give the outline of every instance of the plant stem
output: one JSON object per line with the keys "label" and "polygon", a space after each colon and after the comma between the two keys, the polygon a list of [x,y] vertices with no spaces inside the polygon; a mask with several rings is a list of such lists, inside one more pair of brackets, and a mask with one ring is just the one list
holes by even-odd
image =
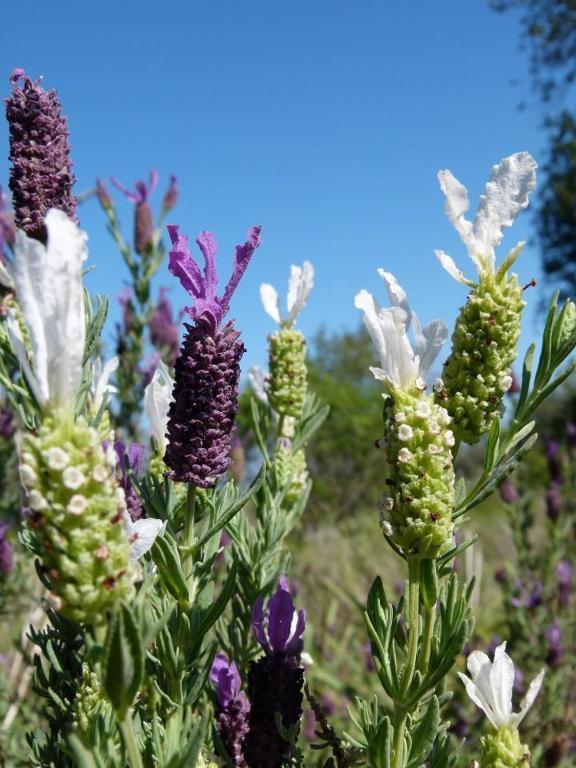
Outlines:
{"label": "plant stem", "polygon": [[134,731],[132,719],[129,712],[126,712],[125,716],[119,723],[121,733],[124,746],[126,750],[128,758],[128,762],[131,768],[144,768],[139,748],[137,743],[136,736]]}
{"label": "plant stem", "polygon": [[392,768],[402,768],[404,764],[404,737],[407,715],[406,710],[396,704],[394,715],[394,729],[393,752],[393,757]]}
{"label": "plant stem", "polygon": [[184,518],[184,526],[182,542],[182,551],[183,555],[182,560],[184,575],[188,583],[192,570],[193,552],[195,522],[194,518],[195,514],[196,488],[193,484],[188,484],[186,503]]}
{"label": "plant stem", "polygon": [[428,667],[430,659],[431,647],[436,609],[435,605],[425,611],[422,644],[420,657],[418,665],[418,669],[424,674]]}
{"label": "plant stem", "polygon": [[408,560],[409,570],[409,584],[408,607],[407,621],[408,629],[408,648],[406,665],[403,672],[401,686],[401,698],[404,700],[412,681],[416,665],[416,660],[418,647],[419,629],[419,592],[420,560],[412,558]]}

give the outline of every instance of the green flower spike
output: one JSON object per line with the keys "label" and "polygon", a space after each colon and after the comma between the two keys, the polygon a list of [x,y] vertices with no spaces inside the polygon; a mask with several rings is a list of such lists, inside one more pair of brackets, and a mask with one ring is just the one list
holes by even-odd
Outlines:
{"label": "green flower spike", "polygon": [[[364,289],[356,297],[355,306],[364,311],[364,322],[378,350],[382,368],[371,368],[373,375],[383,382],[385,393],[383,446],[388,467],[387,490],[381,501],[383,531],[407,555],[422,558],[434,558],[450,548],[453,542],[454,477],[451,448],[454,444],[454,436],[450,428],[450,418],[446,409],[435,402],[433,395],[427,393],[423,379],[449,333],[442,322],[434,321],[422,329],[417,316],[410,310],[405,293],[391,274],[381,269],[379,273],[387,285],[392,307],[380,308],[372,296]],[[411,325],[415,341],[411,344],[406,334]]]}
{"label": "green flower spike", "polygon": [[263,284],[260,289],[261,297],[266,312],[280,325],[280,330],[269,336],[269,372],[267,395],[271,407],[282,417],[301,417],[307,390],[306,343],[302,333],[292,327],[298,314],[305,304],[313,286],[313,268],[311,263],[306,261],[302,267],[292,265],[288,289],[287,303],[288,311],[286,316],[281,315],[278,304],[278,292],[270,284]]}
{"label": "green flower spike", "polygon": [[506,653],[506,642],[495,649],[493,661],[483,652],[475,651],[468,656],[467,667],[472,679],[461,673],[459,674],[471,699],[486,715],[493,729],[489,734],[482,739],[482,768],[529,768],[530,753],[527,746],[521,743],[518,731],[518,727],[535,700],[541,687],[545,671],[544,668],[531,683],[521,704],[520,713],[512,712],[512,697],[515,673],[513,661]]}
{"label": "green flower spike", "polygon": [[126,506],[122,489],[117,486],[114,469],[116,458],[112,447],[104,453],[98,431],[80,418],[75,422],[65,412],[58,411],[46,416],[37,435],[29,434],[23,438],[20,462],[21,481],[27,492],[28,526],[35,538],[42,556],[42,570],[50,586],[52,603],[55,609],[74,621],[97,624],[105,620],[106,611],[122,600],[129,600],[133,593],[134,572],[130,557],[130,544],[125,525]]}
{"label": "green flower spike", "polygon": [[445,406],[452,418],[456,440],[472,444],[490,429],[491,422],[501,414],[503,396],[512,383],[511,366],[516,357],[522,309],[525,305],[517,275],[507,273],[525,244],[521,243],[512,249],[497,270],[495,264],[495,249],[502,240],[504,227],[510,226],[521,210],[527,207],[530,193],[534,190],[536,181],[536,162],[526,151],[506,158],[494,166],[473,223],[463,218],[469,207],[467,189],[447,170],[439,172],[440,187],[446,196],[446,214],[467,247],[469,255],[478,270],[478,279],[476,283],[466,278],[449,256],[442,251],[435,251],[438,259],[453,278],[471,288],[466,304],[461,308],[452,337],[452,351],[444,366],[441,380],[436,387],[438,402]]}

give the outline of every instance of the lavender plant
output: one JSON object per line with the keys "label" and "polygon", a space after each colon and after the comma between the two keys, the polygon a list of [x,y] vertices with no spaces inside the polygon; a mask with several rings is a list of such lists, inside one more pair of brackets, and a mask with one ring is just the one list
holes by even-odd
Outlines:
{"label": "lavender plant", "polygon": [[[205,262],[201,271],[177,225],[169,225],[169,269],[192,298],[181,344],[165,292],[154,308],[149,283],[163,256],[160,225],[178,194],[173,177],[156,224],[149,201],[157,177],[131,191],[113,182],[134,204],[134,252],[125,245],[111,199],[100,182],[96,192],[131,275],[131,293],[124,296],[121,359],[102,362],[99,351],[108,302],[88,295],[82,280],[88,246],[77,221],[67,131],[57,97],[16,69],[8,102],[15,234],[0,197],[1,279],[5,299],[0,323],[1,445],[4,477],[10,484],[10,461],[18,465],[18,491],[1,495],[0,552],[0,587],[13,576],[15,559],[33,582],[29,640],[20,644],[22,675],[0,725],[1,734],[13,729],[27,701],[36,726],[27,735],[28,755],[12,765],[156,768],[213,767],[284,768],[291,766],[398,768],[455,768],[478,758],[483,768],[560,765],[550,729],[523,719],[531,707],[550,722],[556,715],[552,700],[566,683],[553,674],[574,656],[566,650],[573,569],[571,544],[573,517],[563,515],[565,466],[549,443],[548,548],[544,559],[522,541],[531,523],[530,505],[515,497],[509,477],[536,442],[534,412],[576,367],[569,358],[576,346],[576,310],[572,301],[550,305],[537,366],[533,344],[525,356],[520,387],[505,417],[503,394],[510,388],[524,298],[517,276],[507,273],[522,248],[517,245],[497,268],[494,251],[535,188],[535,163],[527,152],[515,154],[494,167],[474,222],[466,221],[467,191],[447,170],[439,174],[447,212],[478,269],[478,282],[466,279],[446,254],[437,252],[444,267],[471,291],[458,317],[442,378],[431,386],[425,380],[450,332],[440,320],[422,327],[396,277],[381,268],[391,306],[382,308],[366,290],[355,296],[381,364],[371,370],[383,389],[381,530],[407,578],[403,594],[391,601],[379,575],[372,582],[365,613],[373,669],[382,691],[356,699],[344,729],[331,724],[328,700],[317,689],[330,675],[303,650],[315,623],[294,605],[289,534],[300,524],[312,486],[305,448],[329,412],[309,390],[305,339],[294,323],[313,289],[312,264],[291,267],[286,314],[280,311],[277,291],[266,283],[260,288],[264,308],[279,327],[269,338],[269,371],[251,371],[250,423],[261,466],[247,488],[230,478],[243,342],[234,320],[227,319],[232,297],[260,241],[260,227],[252,227],[244,244],[236,246],[229,283],[219,292],[215,237],[203,231],[196,241]],[[474,626],[473,582],[459,577],[454,561],[472,542],[456,538],[465,517],[500,486],[509,507],[522,581],[502,572],[498,578],[511,609],[504,624],[510,641],[494,644],[494,656],[466,647],[469,677],[457,668]],[[456,670],[470,698],[487,717],[486,731],[476,744],[455,744],[447,717]],[[480,442],[484,466],[469,488],[458,474],[460,445]],[[538,672],[515,713],[512,694],[519,675],[506,649]],[[319,754],[313,758],[301,736],[305,696],[316,716]],[[146,325],[161,359],[146,386],[137,370],[142,361]],[[151,448],[127,439],[140,434],[142,409],[151,432]],[[527,653],[533,617],[538,617],[539,642]],[[553,619],[535,611],[542,600],[557,611]],[[20,527],[20,548],[14,551],[16,527]],[[304,685],[310,663],[318,670]],[[24,658],[35,647],[31,666]]]}

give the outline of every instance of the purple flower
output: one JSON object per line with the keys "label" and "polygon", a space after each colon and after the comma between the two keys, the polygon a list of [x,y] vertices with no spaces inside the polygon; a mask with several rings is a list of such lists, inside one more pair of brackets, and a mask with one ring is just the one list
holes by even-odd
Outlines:
{"label": "purple flower", "polygon": [[508,573],[504,567],[501,567],[496,570],[494,575],[495,579],[498,583],[503,585],[508,582]]}
{"label": "purple flower", "polygon": [[194,306],[186,309],[194,321],[194,325],[185,324],[186,330],[180,353],[175,364],[175,382],[168,420],[168,442],[164,461],[170,469],[169,478],[204,488],[212,487],[230,465],[231,435],[238,408],[238,383],[240,370],[239,361],[245,350],[232,321],[221,325],[231,297],[255,249],[259,244],[259,227],[252,228],[245,244],[237,247],[232,276],[221,298],[215,295],[218,281],[215,263],[216,245],[211,233],[203,232],[196,241],[205,257],[204,276],[189,252],[186,237],[178,234],[178,227],[170,226],[169,231],[173,246],[170,252],[170,269],[194,299]]}
{"label": "purple flower", "polygon": [[142,364],[141,369],[143,385],[145,389],[152,381],[160,360],[160,355],[156,352],[146,358]]}
{"label": "purple flower", "polygon": [[535,608],[542,603],[543,587],[542,582],[538,579],[531,585],[517,581],[516,584],[516,590],[521,594],[511,597],[510,601],[512,606],[516,608],[526,608],[530,610]]}
{"label": "purple flower", "polygon": [[11,169],[9,183],[12,194],[16,228],[23,230],[30,237],[46,242],[45,216],[49,209],[58,208],[76,221],[76,201],[72,194],[72,187],[75,181],[69,156],[67,121],[61,114],[61,107],[55,90],[45,91],[39,86],[40,80],[32,82],[22,69],[14,69],[11,77],[12,93],[6,102],[6,112],[9,125]]}
{"label": "purple flower", "polygon": [[210,673],[210,680],[216,689],[218,703],[216,716],[218,733],[223,744],[234,765],[238,768],[244,768],[246,764],[243,752],[244,740],[248,731],[248,716],[250,705],[246,696],[241,690],[241,681],[235,661],[231,663],[225,654],[219,653],[215,658]]}
{"label": "purple flower", "polygon": [[561,560],[556,567],[556,574],[558,585],[558,598],[560,606],[564,607],[568,607],[570,600],[574,570],[570,562],[566,560]]}
{"label": "purple flower", "polygon": [[163,199],[162,206],[164,213],[166,213],[173,209],[177,203],[179,190],[178,189],[177,180],[176,176],[172,175],[171,174],[168,188],[165,194]]}
{"label": "purple flower", "polygon": [[153,242],[154,228],[152,211],[148,199],[156,187],[158,182],[158,174],[153,168],[150,173],[148,184],[139,179],[135,184],[135,190],[131,191],[118,182],[115,178],[110,179],[114,186],[122,192],[135,206],[134,233],[134,247],[136,252],[141,255],[147,252],[152,246]]}
{"label": "purple flower", "polygon": [[9,526],[6,524],[0,524],[0,574],[9,575],[13,570],[13,551],[11,543],[8,540],[6,536]]}
{"label": "purple flower", "polygon": [[255,636],[265,652],[264,656],[249,665],[248,690],[251,707],[249,719],[249,732],[244,743],[244,752],[249,768],[281,768],[290,756],[291,745],[279,735],[275,717],[280,716],[283,727],[288,729],[298,725],[302,716],[304,672],[300,662],[302,643],[301,637],[305,627],[305,613],[294,609],[292,596],[288,588],[287,577],[281,577],[278,587],[264,611],[262,598],[258,599],[253,608],[252,625]]}
{"label": "purple flower", "polygon": [[165,352],[165,361],[167,365],[173,367],[179,352],[179,335],[178,328],[174,321],[173,310],[172,306],[167,297],[167,292],[165,288],[161,288],[158,302],[150,319],[149,323],[150,337],[153,345],[161,352]]}
{"label": "purple flower", "polygon": [[559,484],[554,481],[546,493],[546,506],[548,518],[552,521],[556,521],[560,516],[562,509],[562,499]]}
{"label": "purple flower", "polygon": [[120,474],[120,482],[125,494],[127,509],[132,522],[135,522],[144,516],[144,509],[140,498],[130,479],[129,472],[130,469],[137,478],[141,475],[144,469],[145,447],[137,443],[131,443],[127,449],[125,443],[121,441],[117,441],[114,445],[114,449],[118,458],[118,467]]}
{"label": "purple flower", "polygon": [[545,637],[548,647],[547,658],[547,662],[552,668],[559,666],[563,658],[562,638],[562,634],[560,626],[557,620],[555,619],[545,632]]}
{"label": "purple flower", "polygon": [[5,245],[12,245],[14,241],[15,235],[14,222],[12,213],[9,210],[8,197],[0,184],[0,259],[4,253]]}
{"label": "purple flower", "polygon": [[13,436],[16,429],[12,412],[3,406],[0,410],[0,436],[6,440],[9,440]]}
{"label": "purple flower", "polygon": [[511,504],[517,502],[519,499],[519,495],[513,482],[507,477],[501,484],[499,489],[502,500],[506,503]]}
{"label": "purple flower", "polygon": [[286,576],[281,576],[276,591],[269,600],[266,612],[263,607],[263,598],[259,597],[255,602],[252,613],[252,629],[257,640],[268,656],[277,653],[300,653],[302,644],[301,637],[305,628],[305,610],[296,612]]}
{"label": "purple flower", "polygon": [[229,307],[230,300],[255,250],[260,244],[261,227],[253,227],[249,229],[247,241],[242,245],[237,246],[234,261],[232,275],[221,297],[217,297],[218,278],[215,259],[217,247],[214,237],[210,232],[204,231],[197,237],[196,242],[202,253],[205,261],[204,276],[189,250],[187,236],[179,234],[179,226],[169,225],[168,230],[172,244],[169,256],[169,270],[178,278],[185,289],[194,299],[194,306],[185,308],[194,321],[206,323],[212,330],[221,322]]}

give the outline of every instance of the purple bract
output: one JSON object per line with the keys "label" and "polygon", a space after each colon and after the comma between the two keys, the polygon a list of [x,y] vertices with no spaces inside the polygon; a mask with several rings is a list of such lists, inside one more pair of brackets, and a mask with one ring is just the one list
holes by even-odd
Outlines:
{"label": "purple bract", "polygon": [[220,322],[228,310],[231,297],[239,282],[255,250],[259,246],[260,226],[250,228],[246,242],[236,247],[232,275],[221,297],[216,296],[218,281],[215,258],[217,247],[213,234],[204,230],[197,238],[196,242],[203,255],[205,263],[204,275],[190,253],[187,236],[179,234],[179,226],[171,225],[168,230],[172,244],[169,255],[169,270],[178,278],[185,289],[194,299],[194,305],[185,309],[195,321],[205,323],[213,330]]}
{"label": "purple bract", "polygon": [[235,662],[231,662],[225,654],[220,653],[216,655],[210,671],[210,680],[216,688],[219,705],[222,707],[227,707],[231,700],[237,697],[241,690],[241,682],[237,666]]}
{"label": "purple bract", "polygon": [[137,443],[131,443],[127,448],[124,442],[118,441],[113,445],[118,459],[118,468],[120,472],[120,481],[124,491],[128,513],[132,521],[135,522],[143,516],[144,512],[142,502],[130,479],[129,472],[130,469],[137,478],[141,475],[144,469],[144,464],[145,450],[144,446]]}
{"label": "purple bract", "polygon": [[301,647],[301,637],[305,628],[305,610],[296,611],[294,605],[287,578],[283,575],[279,581],[276,591],[269,600],[266,611],[263,606],[263,598],[259,596],[254,605],[252,615],[252,629],[257,640],[265,652],[269,655],[277,653],[289,654],[297,652]]}

